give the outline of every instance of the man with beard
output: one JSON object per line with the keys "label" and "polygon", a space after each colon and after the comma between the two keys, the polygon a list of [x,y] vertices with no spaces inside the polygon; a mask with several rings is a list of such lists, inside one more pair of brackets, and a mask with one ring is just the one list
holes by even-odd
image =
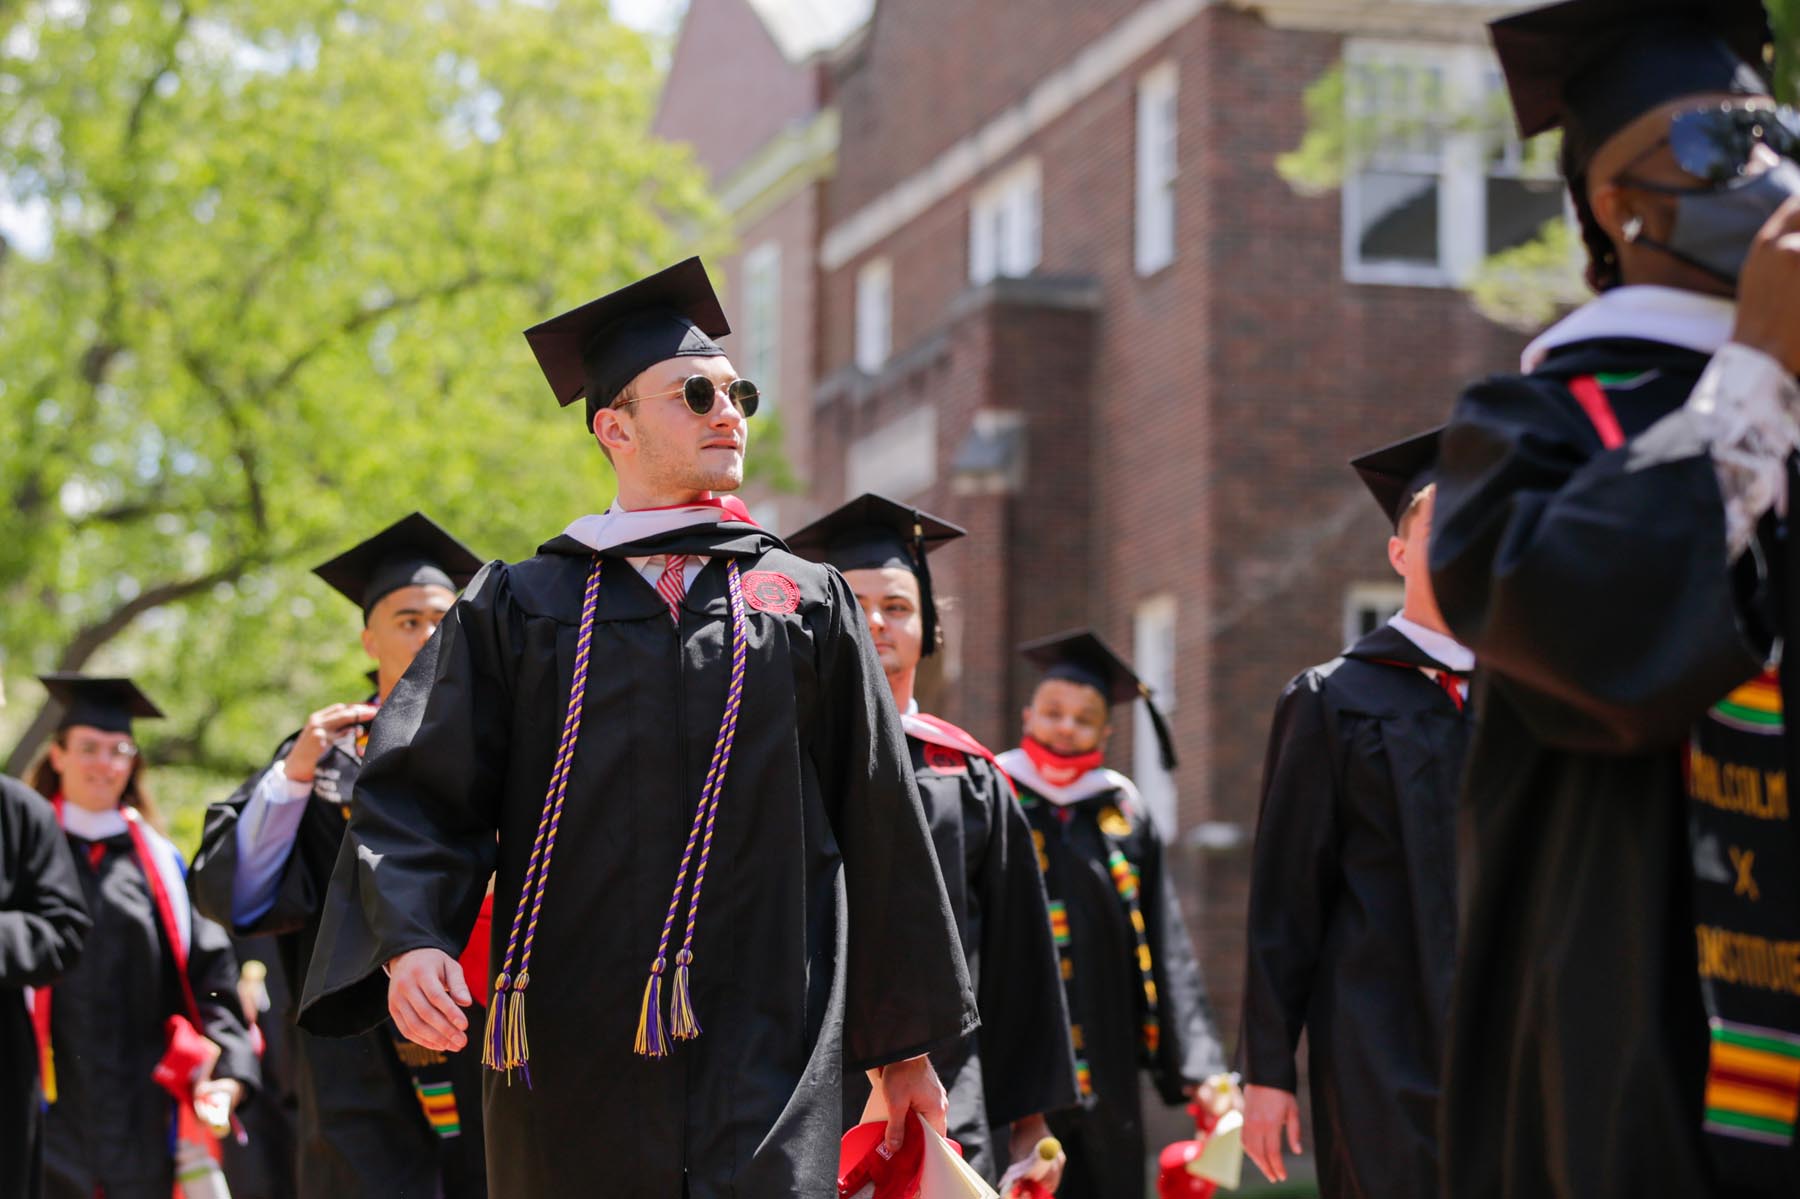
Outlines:
{"label": "man with beard", "polygon": [[[837,572],[794,556],[721,493],[741,486],[748,420],[761,399],[713,340],[730,331],[699,259],[691,259],[534,328],[526,334],[560,404],[585,399],[587,427],[613,465],[619,487],[611,510],[578,519],[527,561],[485,567],[408,671],[377,723],[302,1004],[302,1025],[323,1033],[356,1033],[390,1012],[411,1041],[448,1053],[475,1039],[494,1068],[485,1087],[490,1188],[507,1199],[556,1199],[593,1192],[654,1196],[834,1196],[843,1069],[878,1070],[896,1149],[916,1112],[942,1132],[945,1098],[927,1057],[975,1031],[973,997],[891,698],[854,597]],[[470,1026],[470,986],[456,961],[495,863],[493,1001],[486,1026]]]}

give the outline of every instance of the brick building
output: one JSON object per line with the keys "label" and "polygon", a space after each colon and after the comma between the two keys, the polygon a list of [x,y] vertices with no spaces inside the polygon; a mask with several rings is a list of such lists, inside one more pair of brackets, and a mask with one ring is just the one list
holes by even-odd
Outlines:
{"label": "brick building", "polygon": [[[1140,715],[1121,722],[1111,758],[1135,776],[1172,836],[1186,906],[1221,1021],[1236,1031],[1248,858],[1269,713],[1285,679],[1332,654],[1397,600],[1381,518],[1345,464],[1348,457],[1441,420],[1463,380],[1514,364],[1522,338],[1483,319],[1455,287],[1491,252],[1514,244],[1562,211],[1560,191],[1537,158],[1494,131],[1500,84],[1481,27],[1505,6],[1454,0],[1261,0],[912,0],[884,4],[819,58],[811,121],[830,126],[803,203],[817,240],[791,256],[813,272],[782,299],[783,378],[806,378],[808,393],[786,387],[781,411],[792,461],[807,489],[781,503],[784,529],[865,489],[912,499],[969,527],[972,537],[933,556],[939,590],[957,599],[924,703],[997,746],[1011,745],[1032,678],[1011,651],[1023,639],[1090,622],[1133,658],[1169,708],[1183,762],[1173,777],[1162,775]],[[1341,64],[1348,137],[1359,149],[1338,191],[1305,198],[1278,177],[1274,160],[1302,139],[1307,87]],[[722,37],[727,11],[769,10],[778,0],[693,0],[664,108],[702,130],[713,117],[684,91],[683,56]],[[745,246],[768,236],[761,216],[739,226]]]}

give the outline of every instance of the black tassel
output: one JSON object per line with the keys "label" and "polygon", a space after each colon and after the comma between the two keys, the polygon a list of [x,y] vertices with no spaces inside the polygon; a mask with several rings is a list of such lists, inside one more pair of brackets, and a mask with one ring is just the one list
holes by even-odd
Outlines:
{"label": "black tassel", "polygon": [[1139,690],[1151,719],[1159,745],[1164,770],[1172,771],[1178,767],[1178,759],[1175,751],[1173,734],[1164,716],[1153,700],[1151,690],[1147,685],[1140,683]]}
{"label": "black tassel", "polygon": [[922,523],[915,521],[913,528],[913,540],[912,549],[921,597],[922,619],[922,656],[933,654],[938,644],[937,627],[937,613]]}

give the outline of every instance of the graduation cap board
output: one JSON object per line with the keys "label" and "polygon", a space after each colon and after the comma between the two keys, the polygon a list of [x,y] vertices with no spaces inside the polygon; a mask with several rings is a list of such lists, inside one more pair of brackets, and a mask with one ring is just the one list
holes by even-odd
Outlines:
{"label": "graduation cap board", "polygon": [[723,355],[715,339],[730,334],[730,326],[699,257],[690,258],[526,330],[524,334],[560,406],[566,406],[585,395],[588,426],[600,408],[608,404],[642,371],[660,362],[679,357]]}
{"label": "graduation cap board", "polygon": [[1767,51],[1772,38],[1763,0],[1567,0],[1504,17],[1490,24],[1491,38],[1504,73],[1521,136],[1530,137],[1560,126],[1565,132],[1564,160],[1568,174],[1578,174],[1604,142],[1640,116],[1674,99],[1713,93],[1767,95]]}
{"label": "graduation cap board", "polygon": [[65,672],[39,676],[39,680],[63,710],[56,727],[59,732],[75,726],[87,726],[107,732],[130,734],[133,718],[160,718],[165,714],[127,677],[97,677]]}
{"label": "graduation cap board", "polygon": [[938,617],[928,560],[929,553],[966,535],[965,529],[924,511],[867,492],[786,538],[789,548],[800,556],[834,566],[842,571],[896,567],[911,570],[919,581],[923,628],[923,654],[932,654],[937,642]]}
{"label": "graduation cap board", "polygon": [[1351,465],[1396,530],[1415,498],[1433,481],[1443,426],[1439,427],[1355,458]]}
{"label": "graduation cap board", "polygon": [[1020,645],[1019,651],[1025,658],[1042,669],[1046,679],[1059,679],[1085,685],[1101,693],[1109,704],[1124,703],[1139,698],[1144,700],[1157,736],[1165,769],[1173,770],[1178,763],[1171,730],[1154,701],[1151,688],[1140,680],[1127,662],[1090,629],[1079,629],[1057,634]]}
{"label": "graduation cap board", "polygon": [[379,600],[401,588],[414,585],[439,586],[454,592],[461,591],[479,570],[483,562],[472,551],[423,514],[416,511],[315,569],[314,573],[362,609],[365,621]]}

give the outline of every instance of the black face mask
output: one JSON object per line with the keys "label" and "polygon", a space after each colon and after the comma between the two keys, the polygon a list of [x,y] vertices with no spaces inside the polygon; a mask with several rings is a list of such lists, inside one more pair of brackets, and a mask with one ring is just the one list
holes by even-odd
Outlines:
{"label": "black face mask", "polygon": [[[1755,237],[1783,203],[1800,192],[1800,116],[1790,109],[1725,104],[1698,108],[1673,117],[1666,143],[1683,171],[1709,183],[1699,188],[1680,188],[1619,178],[1622,185],[1675,198],[1677,209],[1674,227],[1666,243],[1638,237],[1635,242],[1664,253],[1735,288]],[[1779,155],[1781,161],[1758,176],[1747,173],[1759,148]]]}
{"label": "black face mask", "polygon": [[1780,163],[1752,179],[1728,187],[1685,190],[1646,189],[1674,195],[1677,206],[1675,223],[1666,243],[1639,236],[1635,242],[1664,253],[1727,284],[1735,287],[1756,236],[1787,200],[1800,195],[1800,164],[1785,158]]}

